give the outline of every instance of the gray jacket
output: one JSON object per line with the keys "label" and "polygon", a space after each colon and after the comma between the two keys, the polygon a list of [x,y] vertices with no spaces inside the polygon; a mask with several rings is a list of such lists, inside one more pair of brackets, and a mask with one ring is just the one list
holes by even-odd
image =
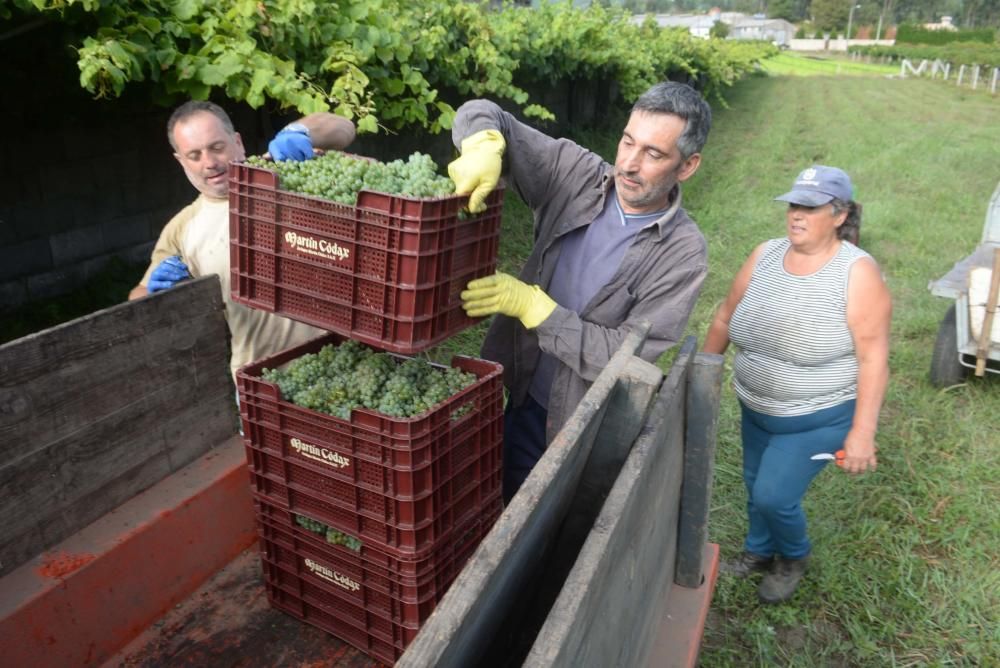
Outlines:
{"label": "gray jacket", "polygon": [[[640,231],[628,249],[614,278],[578,313],[560,306],[535,330],[526,330],[516,318],[496,315],[485,338],[481,355],[504,366],[505,382],[515,406],[524,402],[541,351],[559,359],[549,398],[547,425],[547,443],[556,435],[631,328],[643,320],[652,324],[641,357],[652,362],[681,338],[707,272],[707,247],[700,230],[682,209],[679,185],[672,195],[672,206],[662,218]],[[549,289],[564,234],[593,222],[603,209],[605,198],[613,185],[613,166],[594,153],[570,141],[550,137],[522,123],[490,101],[474,100],[460,106],[451,131],[456,148],[468,136],[486,129],[498,130],[507,142],[504,157],[506,182],[534,212],[534,247],[519,276],[523,281]]]}

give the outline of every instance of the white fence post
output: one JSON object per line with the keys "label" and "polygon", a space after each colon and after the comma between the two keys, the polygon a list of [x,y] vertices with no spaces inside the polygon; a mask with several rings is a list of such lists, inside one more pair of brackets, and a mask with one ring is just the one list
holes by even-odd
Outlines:
{"label": "white fence post", "polygon": [[904,58],[901,63],[901,69],[900,76],[904,78],[906,77],[906,71],[908,70],[917,76],[922,75],[927,68],[928,62],[926,59],[921,61],[920,65],[918,67],[914,68],[912,64],[909,60]]}
{"label": "white fence post", "polygon": [[[919,66],[915,67],[909,59],[901,58],[900,77],[928,75],[934,80],[940,71],[943,81],[949,80],[952,67],[952,63],[936,59],[932,62],[925,59],[920,62]],[[961,86],[964,80],[974,90],[978,90],[978,85],[981,77],[985,85],[985,72],[983,66],[976,64],[962,64],[957,68],[956,86]],[[995,66],[990,69],[990,81],[989,86],[991,94],[996,95],[998,86],[1000,82],[1000,66]],[[971,78],[971,83],[967,79],[967,70]]]}
{"label": "white fence post", "polygon": [[936,76],[938,72],[941,72],[943,80],[947,81],[950,70],[951,64],[946,62],[943,62],[939,59],[935,59],[932,64],[931,75],[932,80]]}

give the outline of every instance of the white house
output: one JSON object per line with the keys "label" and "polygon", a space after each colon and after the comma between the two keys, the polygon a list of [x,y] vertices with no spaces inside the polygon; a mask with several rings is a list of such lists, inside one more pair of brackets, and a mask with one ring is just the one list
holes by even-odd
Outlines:
{"label": "white house", "polygon": [[763,17],[740,15],[734,15],[732,19],[722,18],[730,27],[729,37],[735,39],[746,39],[770,41],[780,46],[787,46],[795,35],[796,29],[793,23],[783,19],[771,19]]}
{"label": "white house", "polygon": [[939,23],[927,23],[923,25],[924,28],[930,30],[935,31],[939,30],[952,31],[958,30],[956,26],[954,26],[952,17],[947,15],[942,15]]}
{"label": "white house", "polygon": [[[729,39],[750,39],[770,41],[780,46],[787,46],[795,33],[795,25],[783,19],[769,19],[761,15],[754,16],[733,12],[722,12],[715,8],[702,15],[686,14],[671,15],[659,14],[653,17],[660,27],[685,27],[693,36],[707,39],[714,24],[719,21],[729,25]],[[644,21],[646,16],[634,16],[632,20],[639,24]]]}
{"label": "white house", "polygon": [[[693,36],[706,39],[710,36],[710,31],[712,27],[718,19],[709,15],[679,14],[674,15],[658,14],[652,17],[661,28],[674,27],[686,28]],[[645,15],[632,16],[632,21],[636,23],[641,23],[645,21],[646,17]]]}

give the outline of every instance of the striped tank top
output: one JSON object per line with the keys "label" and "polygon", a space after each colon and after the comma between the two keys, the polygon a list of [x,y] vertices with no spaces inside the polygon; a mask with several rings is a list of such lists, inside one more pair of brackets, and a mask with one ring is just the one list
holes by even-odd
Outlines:
{"label": "striped tank top", "polygon": [[734,389],[740,400],[751,410],[775,416],[798,416],[835,406],[856,397],[858,368],[853,341],[846,320],[847,289],[849,273],[853,263],[869,254],[844,240],[837,254],[817,272],[804,276],[794,275],[784,270],[783,261],[790,244],[787,238],[769,240],[756,265],[745,294],[732,315],[729,328],[730,341],[738,348],[734,360]]}

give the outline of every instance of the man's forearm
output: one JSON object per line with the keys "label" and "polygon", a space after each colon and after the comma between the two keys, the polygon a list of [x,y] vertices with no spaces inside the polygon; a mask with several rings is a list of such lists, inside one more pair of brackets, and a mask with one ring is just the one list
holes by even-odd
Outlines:
{"label": "man's forearm", "polygon": [[456,149],[460,149],[462,140],[476,133],[490,129],[499,131],[506,138],[506,132],[508,125],[504,121],[502,109],[493,102],[486,100],[470,100],[459,107],[454,118],[452,128],[452,140]]}
{"label": "man's forearm", "polygon": [[356,130],[354,124],[349,120],[337,115],[325,112],[317,112],[308,115],[297,121],[309,129],[310,139],[314,148],[333,150],[342,149],[350,145],[356,137]]}
{"label": "man's forearm", "polygon": [[140,284],[134,287],[128,294],[128,300],[134,300],[145,296],[150,293],[148,293],[148,289],[144,286]]}

